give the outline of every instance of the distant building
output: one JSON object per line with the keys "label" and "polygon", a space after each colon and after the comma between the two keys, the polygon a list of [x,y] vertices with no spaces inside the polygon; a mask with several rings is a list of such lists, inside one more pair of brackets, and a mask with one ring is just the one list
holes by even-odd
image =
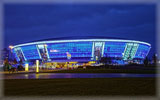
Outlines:
{"label": "distant building", "polygon": [[1,55],[2,59],[3,60],[7,58],[8,60],[9,56],[9,50],[7,48],[3,48],[5,49],[1,50],[1,54],[2,56]]}
{"label": "distant building", "polygon": [[9,50],[6,48],[5,48],[1,50],[1,55],[0,64],[2,64],[4,60],[9,58]]}

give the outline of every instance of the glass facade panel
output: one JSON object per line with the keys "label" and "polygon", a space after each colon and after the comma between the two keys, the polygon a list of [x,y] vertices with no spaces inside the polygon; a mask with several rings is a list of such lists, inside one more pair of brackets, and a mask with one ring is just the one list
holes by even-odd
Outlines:
{"label": "glass facade panel", "polygon": [[19,60],[24,61],[25,61],[25,60],[24,56],[20,47],[14,49],[19,59]]}
{"label": "glass facade panel", "polygon": [[68,43],[57,43],[47,44],[47,47],[50,59],[51,58],[67,58],[67,54],[68,54],[72,57],[70,58],[77,57],[91,57],[92,55],[92,44],[94,43],[90,42],[70,42]]}
{"label": "glass facade panel", "polygon": [[139,45],[139,46],[135,56],[135,58],[142,58],[142,59],[146,57],[150,49],[150,47],[146,45],[140,44]]}
{"label": "glass facade panel", "polygon": [[17,61],[23,60],[21,61],[29,60],[34,61],[34,59],[40,59],[43,61],[50,61],[63,60],[70,59],[75,60],[82,59],[82,61],[87,59],[88,60],[97,60],[96,58],[100,59],[102,57],[107,57],[118,58],[118,60],[131,60],[134,58],[139,58],[144,59],[148,53],[150,49],[150,46],[143,44],[131,42],[126,43],[128,42],[105,41],[107,42],[101,41],[93,41],[95,42],[89,41],[84,41],[79,42],[69,42],[51,43],[47,43],[47,42],[31,45],[22,46],[16,47],[13,49],[13,53]]}
{"label": "glass facade panel", "polygon": [[40,59],[36,46],[37,45],[31,45],[27,46],[24,46],[20,48],[23,50],[24,55],[26,59],[26,60],[33,59]]}
{"label": "glass facade panel", "polygon": [[134,43],[126,43],[126,47],[124,53],[123,60],[132,60],[135,56],[137,49],[139,45],[140,44]]}
{"label": "glass facade panel", "polygon": [[17,61],[21,61],[20,60],[15,51],[15,49],[12,49],[12,52],[14,56]]}
{"label": "glass facade panel", "polygon": [[132,60],[135,56],[136,52],[138,48],[139,44],[134,43],[132,47],[132,50],[130,52],[130,60]]}
{"label": "glass facade panel", "polygon": [[123,53],[125,49],[126,43],[122,42],[105,42],[104,53],[104,57],[107,57],[105,56],[110,57],[123,57]]}

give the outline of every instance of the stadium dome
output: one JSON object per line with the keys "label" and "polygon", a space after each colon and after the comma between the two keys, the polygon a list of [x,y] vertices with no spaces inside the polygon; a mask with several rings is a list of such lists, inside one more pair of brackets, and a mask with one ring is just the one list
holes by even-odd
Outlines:
{"label": "stadium dome", "polygon": [[114,61],[117,63],[124,63],[125,61],[137,59],[144,59],[148,54],[150,50],[151,46],[150,44],[145,42],[133,40],[122,39],[118,38],[104,37],[97,37],[92,36],[88,37],[71,37],[55,38],[40,40],[28,42],[29,43],[20,44],[13,46],[13,47],[12,51],[17,61],[21,61],[20,60],[24,61],[33,62],[37,60],[48,62],[66,62],[75,61],[79,62],[84,61],[88,62],[89,61],[95,61],[99,60],[103,57],[109,57],[116,60]]}

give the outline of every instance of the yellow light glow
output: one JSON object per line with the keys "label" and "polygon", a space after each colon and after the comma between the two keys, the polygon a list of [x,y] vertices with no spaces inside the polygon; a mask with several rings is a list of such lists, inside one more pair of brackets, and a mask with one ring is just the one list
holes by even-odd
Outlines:
{"label": "yellow light glow", "polygon": [[10,45],[9,48],[11,49],[15,48],[14,47]]}
{"label": "yellow light glow", "polygon": [[39,74],[36,74],[36,79],[39,79]]}
{"label": "yellow light glow", "polygon": [[71,64],[78,63],[76,62],[68,62]]}
{"label": "yellow light glow", "polygon": [[45,48],[47,45],[48,44],[44,44]]}
{"label": "yellow light glow", "polygon": [[88,63],[97,63],[95,61],[91,61]]}
{"label": "yellow light glow", "polygon": [[28,64],[25,64],[25,71],[28,72],[29,71],[29,67]]}
{"label": "yellow light glow", "polygon": [[39,60],[36,60],[36,72],[39,72]]}

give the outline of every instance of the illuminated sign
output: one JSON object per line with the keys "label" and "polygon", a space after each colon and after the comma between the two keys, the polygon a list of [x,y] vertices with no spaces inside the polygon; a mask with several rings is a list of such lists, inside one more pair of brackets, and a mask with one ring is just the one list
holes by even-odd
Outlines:
{"label": "illuminated sign", "polygon": [[71,59],[71,54],[69,52],[65,53],[67,54],[67,59]]}

